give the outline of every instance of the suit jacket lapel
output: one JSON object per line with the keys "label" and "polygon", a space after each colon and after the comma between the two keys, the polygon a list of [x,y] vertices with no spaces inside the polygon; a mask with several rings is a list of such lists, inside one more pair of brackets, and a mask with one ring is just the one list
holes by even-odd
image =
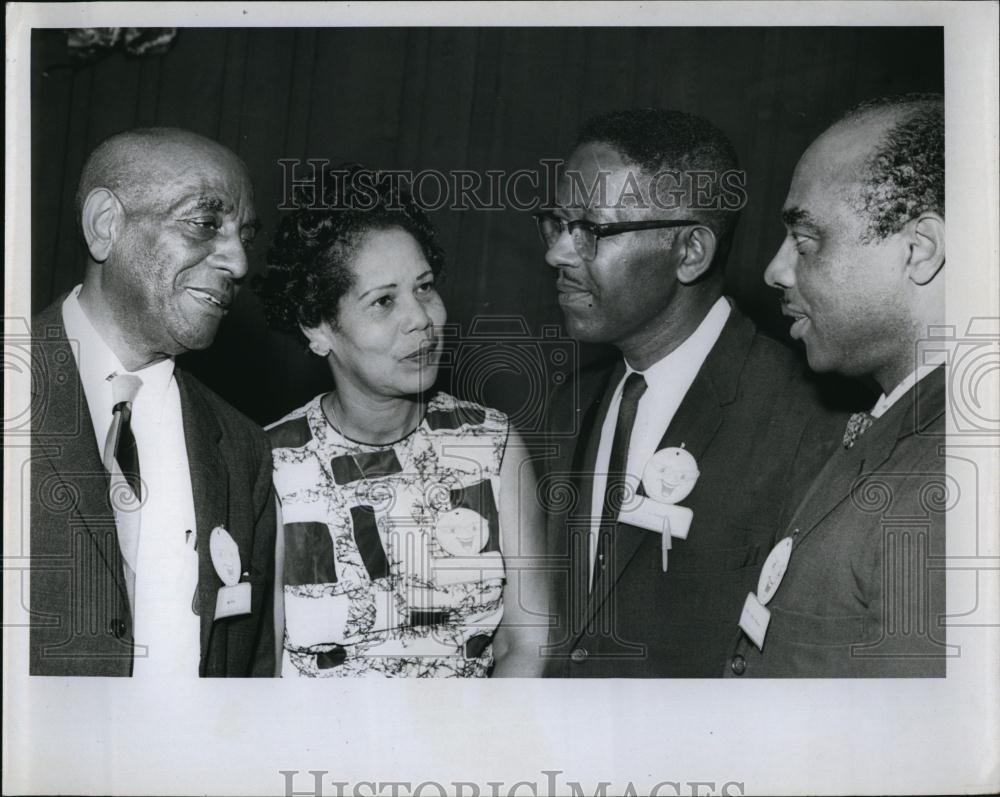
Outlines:
{"label": "suit jacket lapel", "polygon": [[[695,378],[656,448],[657,452],[665,447],[685,447],[698,462],[718,432],[723,420],[723,407],[736,399],[742,370],[755,334],[754,325],[733,307],[720,336]],[[614,553],[610,576],[600,580],[598,592],[591,596],[590,613],[596,612],[641,546],[651,533],[658,538],[660,534],[625,524],[619,524],[615,532]]]}
{"label": "suit jacket lapel", "polygon": [[581,401],[586,401],[587,405],[582,417],[580,431],[570,459],[571,467],[579,489],[578,514],[589,521],[592,515],[594,465],[600,443],[601,431],[614,391],[625,372],[624,361],[619,361],[615,366],[602,372],[586,385],[581,387]]}
{"label": "suit jacket lapel", "polygon": [[923,430],[944,413],[944,368],[940,367],[918,382],[916,386],[881,418],[876,421],[851,449],[837,448],[813,483],[793,517],[790,528],[798,531],[796,546],[841,503],[848,498],[862,474],[874,472],[889,459],[900,441]]}
{"label": "suit jacket lapel", "polygon": [[226,525],[228,514],[228,470],[218,445],[223,433],[210,407],[179,367],[175,372],[180,396],[196,521],[197,546],[199,566],[198,597],[201,628],[201,675],[223,673],[225,666],[225,646],[211,645],[217,597],[221,582],[211,561],[209,538],[213,528]]}
{"label": "suit jacket lapel", "polygon": [[[102,560],[109,570],[120,593],[123,610],[131,613],[117,538],[115,520],[108,498],[109,482],[98,447],[75,356],[66,337],[61,314],[61,301],[37,319],[38,332],[46,339],[39,344],[46,366],[51,370],[43,383],[32,378],[32,406],[42,408],[42,426],[34,429],[33,442],[35,449],[46,456],[60,485],[45,488],[46,494],[57,495],[60,488],[74,499],[74,510],[80,525],[85,527]],[[114,538],[114,545],[107,545],[109,532]]]}
{"label": "suit jacket lapel", "polygon": [[753,323],[732,306],[730,315],[720,335],[694,380],[659,443],[657,451],[667,447],[685,447],[698,462],[708,448],[723,422],[723,407],[737,400],[742,372],[756,333]]}

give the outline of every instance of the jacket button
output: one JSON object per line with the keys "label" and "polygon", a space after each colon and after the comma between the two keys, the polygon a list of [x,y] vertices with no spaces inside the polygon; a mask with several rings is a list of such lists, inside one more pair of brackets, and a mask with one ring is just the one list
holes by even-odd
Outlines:
{"label": "jacket button", "polygon": [[121,639],[126,635],[127,629],[125,622],[116,618],[112,618],[108,624],[108,632],[117,639]]}
{"label": "jacket button", "polygon": [[746,659],[741,655],[738,654],[733,656],[731,663],[732,672],[737,676],[743,675],[746,669]]}
{"label": "jacket button", "polygon": [[589,654],[587,650],[583,648],[576,648],[571,653],[570,658],[575,663],[581,663],[587,660]]}

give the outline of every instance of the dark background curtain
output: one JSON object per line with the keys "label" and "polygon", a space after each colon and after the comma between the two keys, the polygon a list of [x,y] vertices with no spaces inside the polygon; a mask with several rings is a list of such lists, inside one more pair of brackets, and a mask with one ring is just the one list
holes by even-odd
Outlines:
{"label": "dark background curtain", "polygon": [[[943,91],[943,36],[940,28],[681,28],[195,29],[181,29],[167,53],[137,57],[119,51],[84,65],[69,61],[66,31],[35,30],[32,51],[32,303],[36,312],[82,279],[85,262],[72,203],[75,186],[86,155],[107,135],[138,126],[180,126],[215,138],[238,153],[251,169],[263,230],[251,255],[251,273],[261,272],[284,189],[279,159],[358,161],[377,169],[539,170],[540,159],[567,157],[577,128],[588,116],[611,108],[672,106],[708,117],[732,138],[747,174],[748,199],[727,268],[729,293],[746,312],[779,338],[785,335],[775,296],[760,278],[783,234],[778,215],[795,163],[809,142],[838,114],[861,99],[905,91]],[[576,347],[555,336],[560,317],[552,281],[531,217],[521,210],[443,210],[432,213],[448,255],[448,276],[442,290],[452,324],[452,365],[442,376],[443,388],[506,410],[529,432],[541,416],[545,391],[569,365],[598,356],[598,347]],[[184,356],[184,363],[220,394],[260,422],[269,422],[330,386],[326,368],[296,343],[267,331],[257,297],[244,289],[211,350]]]}

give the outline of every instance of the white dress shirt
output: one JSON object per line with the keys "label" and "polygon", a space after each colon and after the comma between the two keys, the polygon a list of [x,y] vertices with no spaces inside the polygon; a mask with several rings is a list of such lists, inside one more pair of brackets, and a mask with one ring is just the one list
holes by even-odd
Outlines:
{"label": "white dress shirt", "polygon": [[695,378],[718,339],[732,310],[726,298],[719,298],[696,329],[680,346],[642,372],[637,372],[626,362],[626,373],[616,388],[603,423],[594,470],[590,539],[590,565],[592,582],[607,474],[615,429],[625,381],[631,372],[640,373],[645,379],[647,388],[638,404],[636,417],[630,439],[626,470],[629,478],[638,481]]}
{"label": "white dress shirt", "polygon": [[900,382],[888,395],[884,393],[880,396],[870,414],[876,419],[881,417],[915,385],[937,367],[945,361],[945,354],[941,352],[932,352],[927,354],[925,363],[919,366]]}
{"label": "white dress shirt", "polygon": [[[132,373],[143,381],[132,407],[131,427],[136,440],[142,484],[142,504],[139,515],[140,534],[136,562],[135,604],[132,608],[136,646],[134,654],[134,676],[159,678],[197,677],[200,654],[200,622],[191,608],[198,578],[198,559],[193,547],[196,529],[194,505],[178,387],[174,375],[174,360],[167,358]],[[99,451],[103,452],[112,417],[112,392],[109,378],[116,373],[129,373],[92,324],[78,300],[80,289],[78,285],[63,302],[62,313],[67,337],[74,352]],[[214,606],[201,609],[214,612]]]}

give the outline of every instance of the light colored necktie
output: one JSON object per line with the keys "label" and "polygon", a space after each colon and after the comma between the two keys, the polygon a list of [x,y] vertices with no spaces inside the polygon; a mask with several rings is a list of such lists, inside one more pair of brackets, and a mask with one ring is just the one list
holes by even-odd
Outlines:
{"label": "light colored necktie", "polygon": [[842,442],[845,449],[851,449],[855,443],[871,426],[874,422],[875,418],[869,412],[857,412],[852,414],[846,426]]}
{"label": "light colored necktie", "polygon": [[113,400],[112,420],[105,443],[103,462],[109,476],[110,501],[114,512],[129,601],[134,613],[136,565],[139,541],[140,519],[139,511],[143,491],[140,480],[138,451],[131,427],[132,407],[143,381],[135,375],[115,373],[108,377],[111,384]]}

